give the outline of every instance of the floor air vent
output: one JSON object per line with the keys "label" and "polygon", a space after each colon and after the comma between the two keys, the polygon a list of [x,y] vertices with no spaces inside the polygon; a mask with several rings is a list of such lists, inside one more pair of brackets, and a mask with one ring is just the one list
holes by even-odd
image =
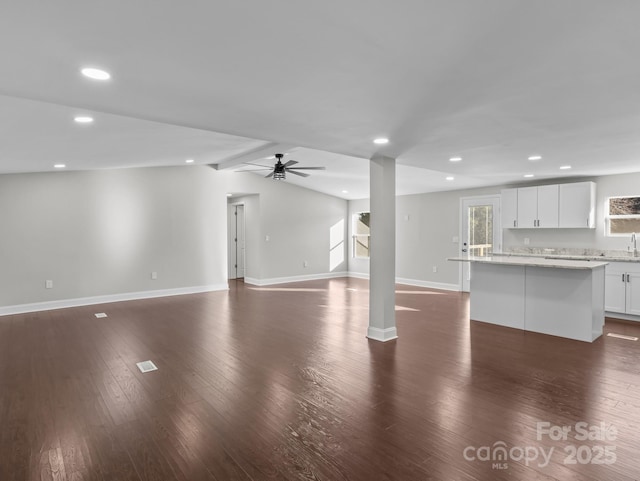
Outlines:
{"label": "floor air vent", "polygon": [[97,318],[104,318],[108,317],[106,313],[96,313],[95,316]]}
{"label": "floor air vent", "polygon": [[152,371],[154,371],[158,369],[156,365],[152,362],[152,361],[148,360],[146,361],[140,362],[136,364],[139,369],[142,373],[146,373]]}
{"label": "floor air vent", "polygon": [[638,337],[629,336],[618,334],[612,333],[608,333],[607,335],[608,337],[612,337],[622,339],[634,341],[638,341]]}

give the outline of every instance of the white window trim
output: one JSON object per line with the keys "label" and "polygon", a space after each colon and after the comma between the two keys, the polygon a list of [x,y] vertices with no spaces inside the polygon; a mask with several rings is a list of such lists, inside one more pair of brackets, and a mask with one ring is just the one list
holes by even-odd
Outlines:
{"label": "white window trim", "polygon": [[605,235],[608,237],[616,237],[620,238],[627,237],[632,234],[631,232],[627,233],[611,233],[611,219],[640,219],[640,214],[618,215],[609,215],[610,205],[610,199],[621,198],[625,198],[640,197],[640,195],[629,195],[627,196],[611,196],[606,199],[605,206],[605,216],[606,226]]}
{"label": "white window trim", "polygon": [[[370,211],[360,211],[358,212],[354,212],[352,216],[352,258],[357,259],[370,260],[370,234],[357,234],[356,231],[357,219],[360,214],[366,213],[370,213]],[[356,246],[356,241],[358,237],[367,237],[369,240],[369,256],[361,256],[356,254],[357,251]]]}

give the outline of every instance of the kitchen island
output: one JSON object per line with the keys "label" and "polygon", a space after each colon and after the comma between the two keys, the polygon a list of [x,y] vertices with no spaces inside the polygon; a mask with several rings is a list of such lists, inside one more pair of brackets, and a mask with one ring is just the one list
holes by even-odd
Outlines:
{"label": "kitchen island", "polygon": [[447,259],[452,261],[471,262],[470,317],[473,320],[588,342],[592,342],[602,335],[604,323],[605,268],[607,262],[508,256],[478,257],[466,256]]}

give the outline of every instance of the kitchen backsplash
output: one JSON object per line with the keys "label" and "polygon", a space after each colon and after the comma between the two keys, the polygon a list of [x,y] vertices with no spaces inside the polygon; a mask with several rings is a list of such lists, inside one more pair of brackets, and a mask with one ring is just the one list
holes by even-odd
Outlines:
{"label": "kitchen backsplash", "polygon": [[515,254],[542,255],[556,255],[579,256],[595,256],[618,257],[630,256],[633,254],[626,250],[607,250],[587,248],[570,248],[564,247],[560,248],[546,247],[530,247],[515,246],[504,249],[504,253]]}

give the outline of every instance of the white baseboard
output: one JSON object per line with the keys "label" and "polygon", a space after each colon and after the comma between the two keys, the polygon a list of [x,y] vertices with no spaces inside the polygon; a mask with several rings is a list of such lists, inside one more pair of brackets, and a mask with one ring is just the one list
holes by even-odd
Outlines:
{"label": "white baseboard", "polygon": [[607,317],[625,320],[630,321],[640,322],[640,316],[631,315],[623,313],[610,312],[606,311],[605,313],[605,317]]}
{"label": "white baseboard", "polygon": [[396,278],[396,283],[401,284],[409,285],[418,287],[422,287],[436,289],[452,291],[459,291],[459,287],[458,284],[443,283],[437,282],[417,280],[413,279],[401,278]]}
{"label": "white baseboard", "polygon": [[386,342],[398,338],[396,327],[382,329],[374,327],[368,327],[367,336],[370,339],[382,342]]}
{"label": "white baseboard", "polygon": [[243,278],[245,283],[257,286],[265,286],[279,284],[298,282],[304,281],[326,279],[348,277],[347,272],[336,272],[332,273],[326,273],[295,276],[264,279],[259,279],[247,277]]}
{"label": "white baseboard", "polygon": [[369,274],[367,273],[363,273],[351,271],[348,272],[348,277],[363,279],[368,280],[369,278]]}
{"label": "white baseboard", "polygon": [[200,286],[159,290],[137,292],[69,299],[42,302],[9,306],[0,307],[0,316],[58,309],[90,305],[126,301],[180,295],[200,293],[225,290],[228,290],[228,284],[217,284],[219,285]]}
{"label": "white baseboard", "polygon": [[[412,286],[429,288],[436,289],[452,291],[460,291],[458,284],[443,283],[428,281],[426,281],[397,277],[395,281],[398,284],[410,285]],[[364,279],[369,279],[369,273],[361,273],[349,271],[348,274],[349,277]]]}

